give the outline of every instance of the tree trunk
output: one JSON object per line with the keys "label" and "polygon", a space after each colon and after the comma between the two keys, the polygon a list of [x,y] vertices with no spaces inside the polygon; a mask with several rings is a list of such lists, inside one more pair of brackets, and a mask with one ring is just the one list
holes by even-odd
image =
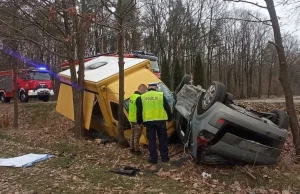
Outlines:
{"label": "tree trunk", "polygon": [[12,57],[12,58],[11,62],[12,60],[13,77],[14,93],[14,121],[13,126],[16,130],[18,127],[18,91],[17,87],[18,89],[17,82],[17,63],[18,63],[17,59],[16,59]]}
{"label": "tree trunk", "polygon": [[293,140],[297,155],[300,155],[299,127],[298,122],[297,116],[295,110],[293,96],[288,76],[288,67],[286,61],[286,57],[282,41],[282,38],[279,24],[274,4],[273,0],[265,0],[269,14],[271,19],[274,36],[277,53],[279,62],[279,79],[283,88],[285,95],[286,106],[287,112],[289,116],[290,125],[293,137]]}
{"label": "tree trunk", "polygon": [[[118,142],[121,147],[128,147],[128,142],[126,142],[126,140],[124,136],[124,115],[123,111],[124,103],[124,28],[123,24],[124,20],[123,18],[118,18],[118,23],[119,31],[117,41],[119,60],[119,98],[118,117]],[[121,13],[122,9],[122,0],[118,0],[117,11],[119,13]]]}
{"label": "tree trunk", "polygon": [[269,71],[269,78],[268,82],[269,80],[268,87],[268,98],[270,98],[271,88],[272,78],[272,74],[273,64],[271,64]]}

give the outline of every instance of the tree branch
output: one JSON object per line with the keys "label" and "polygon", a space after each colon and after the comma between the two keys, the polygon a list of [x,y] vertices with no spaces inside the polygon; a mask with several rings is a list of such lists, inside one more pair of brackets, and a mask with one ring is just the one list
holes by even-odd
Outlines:
{"label": "tree branch", "polygon": [[[121,19],[121,16],[119,15],[114,12],[112,12],[104,1],[104,0],[101,0],[101,1],[103,5],[110,13],[114,15],[119,19]],[[112,5],[112,4],[109,0],[105,0],[107,1]]]}
{"label": "tree branch", "polygon": [[267,23],[272,21],[270,20],[262,20],[259,18],[255,16],[250,13],[248,13],[251,17],[255,18],[257,21],[262,22],[262,23],[267,25],[272,26],[272,24]]}
{"label": "tree branch", "polygon": [[271,20],[260,21],[250,20],[237,18],[233,18],[227,17],[229,18],[223,18],[213,19],[216,20],[233,20],[242,21],[249,22],[258,23],[262,23],[266,25],[273,26],[271,24],[265,23],[270,21]]}
{"label": "tree branch", "polygon": [[279,47],[278,46],[275,42],[271,41],[268,41],[268,43],[274,45],[275,47]]}
{"label": "tree branch", "polygon": [[267,9],[267,7],[265,6],[260,5],[256,3],[251,2],[243,0],[225,0],[223,1],[233,2],[237,2],[246,3],[257,6],[258,7],[265,9]]}
{"label": "tree branch", "polygon": [[51,50],[47,47],[40,43],[30,38],[26,35],[20,30],[12,26],[1,19],[0,18],[0,22],[4,24],[10,28],[18,32],[27,40],[33,43],[42,47],[50,52],[55,55],[65,58],[66,57],[62,55]]}

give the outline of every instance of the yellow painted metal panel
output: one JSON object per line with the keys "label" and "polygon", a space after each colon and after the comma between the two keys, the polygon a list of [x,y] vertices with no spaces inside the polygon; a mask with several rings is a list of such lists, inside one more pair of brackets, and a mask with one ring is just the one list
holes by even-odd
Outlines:
{"label": "yellow painted metal panel", "polygon": [[[73,95],[71,86],[64,84],[61,83],[57,102],[56,111],[74,121],[74,116],[73,99]],[[83,107],[83,111],[84,125],[86,129],[89,129],[92,111],[92,110],[94,99],[95,94],[86,91],[84,92]]]}
{"label": "yellow painted metal panel", "polygon": [[93,106],[94,100],[95,98],[95,94],[90,92],[85,91],[84,93],[83,106],[83,111],[84,125],[86,129],[89,129],[90,125],[91,118]]}
{"label": "yellow painted metal panel", "polygon": [[57,101],[56,111],[60,113],[70,119],[74,121],[74,117],[73,100],[72,90],[71,86],[64,84],[61,83],[60,86],[59,93]]}
{"label": "yellow painted metal panel", "polygon": [[[141,69],[138,71],[132,72],[129,74],[125,75],[124,82],[124,90],[125,92],[124,97],[125,99],[129,98],[132,93],[137,90],[137,89],[140,84],[144,84],[148,85],[150,83],[157,82],[161,82],[161,80],[155,76],[152,72],[147,69],[143,68],[145,69]],[[119,80],[116,80],[111,83],[107,85],[107,92],[110,97],[115,96],[115,99],[118,99],[119,87]]]}

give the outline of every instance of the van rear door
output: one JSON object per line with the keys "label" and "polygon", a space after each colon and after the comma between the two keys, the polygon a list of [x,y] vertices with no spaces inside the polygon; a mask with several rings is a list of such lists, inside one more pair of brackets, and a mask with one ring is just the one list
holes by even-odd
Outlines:
{"label": "van rear door", "polygon": [[[59,94],[57,102],[56,111],[74,121],[74,115],[73,98],[72,87],[66,84],[62,83],[61,82],[60,87]],[[92,111],[95,95],[94,93],[86,91],[84,91],[83,107],[83,111],[84,127],[87,129],[91,128],[90,127],[90,123],[91,119]]]}

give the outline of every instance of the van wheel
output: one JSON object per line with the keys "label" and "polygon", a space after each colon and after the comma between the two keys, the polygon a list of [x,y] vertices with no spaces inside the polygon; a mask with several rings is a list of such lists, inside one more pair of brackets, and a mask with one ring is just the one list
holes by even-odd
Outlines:
{"label": "van wheel", "polygon": [[28,102],[29,99],[27,94],[25,92],[21,92],[19,97],[21,102]]}

